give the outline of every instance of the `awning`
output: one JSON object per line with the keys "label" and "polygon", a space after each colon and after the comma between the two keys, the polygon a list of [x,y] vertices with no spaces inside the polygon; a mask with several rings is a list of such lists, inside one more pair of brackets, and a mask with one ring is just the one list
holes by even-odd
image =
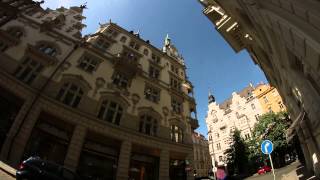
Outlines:
{"label": "awning", "polygon": [[297,117],[290,126],[287,130],[286,132],[286,136],[287,142],[291,141],[295,134],[295,129],[304,118],[305,116],[305,111],[301,111]]}

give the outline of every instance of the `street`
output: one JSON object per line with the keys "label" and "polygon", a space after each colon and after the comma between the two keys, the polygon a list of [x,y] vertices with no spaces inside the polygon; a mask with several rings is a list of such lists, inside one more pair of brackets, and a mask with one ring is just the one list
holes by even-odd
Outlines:
{"label": "street", "polygon": [[[304,175],[305,176],[304,178],[302,174],[304,172],[300,172],[297,169],[302,169],[299,167],[300,165],[301,164],[297,161],[289,165],[282,168],[278,169],[275,170],[276,179],[279,180],[298,180],[302,178],[302,176],[304,180],[309,178],[310,180],[313,179],[312,176],[308,176]],[[253,176],[245,179],[248,180],[269,180],[273,179],[273,175],[272,172],[269,172],[269,173],[262,175],[258,175],[256,174]],[[296,170],[299,172],[297,174]],[[300,170],[302,171],[304,170]],[[297,175],[298,174],[300,175]]]}

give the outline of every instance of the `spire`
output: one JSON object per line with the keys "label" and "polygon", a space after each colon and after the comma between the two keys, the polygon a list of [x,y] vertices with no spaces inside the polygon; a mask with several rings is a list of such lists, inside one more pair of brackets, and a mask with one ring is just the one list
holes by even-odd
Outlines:
{"label": "spire", "polygon": [[215,102],[215,98],[212,93],[210,89],[209,90],[208,100],[209,104],[210,104]]}

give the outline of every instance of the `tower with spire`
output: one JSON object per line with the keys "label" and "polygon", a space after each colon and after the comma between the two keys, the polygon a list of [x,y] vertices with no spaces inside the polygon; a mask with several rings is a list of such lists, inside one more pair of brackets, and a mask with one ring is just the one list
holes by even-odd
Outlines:
{"label": "tower with spire", "polygon": [[171,39],[169,36],[169,34],[167,34],[165,39],[164,41],[163,52],[167,54],[169,56],[173,58],[182,64],[184,64],[184,60],[182,56],[183,55],[180,55],[176,47],[172,44]]}

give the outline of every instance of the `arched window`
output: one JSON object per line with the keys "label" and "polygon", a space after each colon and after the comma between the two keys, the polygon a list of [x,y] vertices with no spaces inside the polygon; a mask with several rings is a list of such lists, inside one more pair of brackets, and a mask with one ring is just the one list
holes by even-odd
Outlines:
{"label": "arched window", "polygon": [[37,49],[45,54],[49,55],[50,56],[55,56],[57,54],[57,50],[53,47],[51,45],[45,44],[41,44],[37,47],[39,48]]}
{"label": "arched window", "polygon": [[100,110],[98,116],[99,119],[102,119],[115,124],[118,125],[120,124],[120,122],[123,112],[123,108],[117,103],[112,101],[104,100],[101,105]]}
{"label": "arched window", "polygon": [[144,49],[143,54],[147,56],[148,56],[149,52],[148,49]]}
{"label": "arched window", "polygon": [[127,38],[124,36],[122,36],[120,40],[122,43],[126,43]]}
{"label": "arched window", "polygon": [[141,132],[149,135],[156,136],[157,132],[157,120],[151,116],[149,115],[143,114],[145,115],[140,116],[139,132]]}
{"label": "arched window", "polygon": [[175,125],[171,125],[171,132],[170,137],[171,135],[171,139],[173,142],[177,142],[182,143],[183,141],[183,133],[182,128],[179,127]]}
{"label": "arched window", "polygon": [[16,27],[12,27],[7,30],[7,31],[10,35],[19,39],[23,34],[23,30],[22,32],[21,28]]}
{"label": "arched window", "polygon": [[74,108],[77,107],[81,99],[83,94],[83,90],[78,86],[72,83],[65,83],[61,88],[57,96],[57,99],[67,105],[74,107]]}

